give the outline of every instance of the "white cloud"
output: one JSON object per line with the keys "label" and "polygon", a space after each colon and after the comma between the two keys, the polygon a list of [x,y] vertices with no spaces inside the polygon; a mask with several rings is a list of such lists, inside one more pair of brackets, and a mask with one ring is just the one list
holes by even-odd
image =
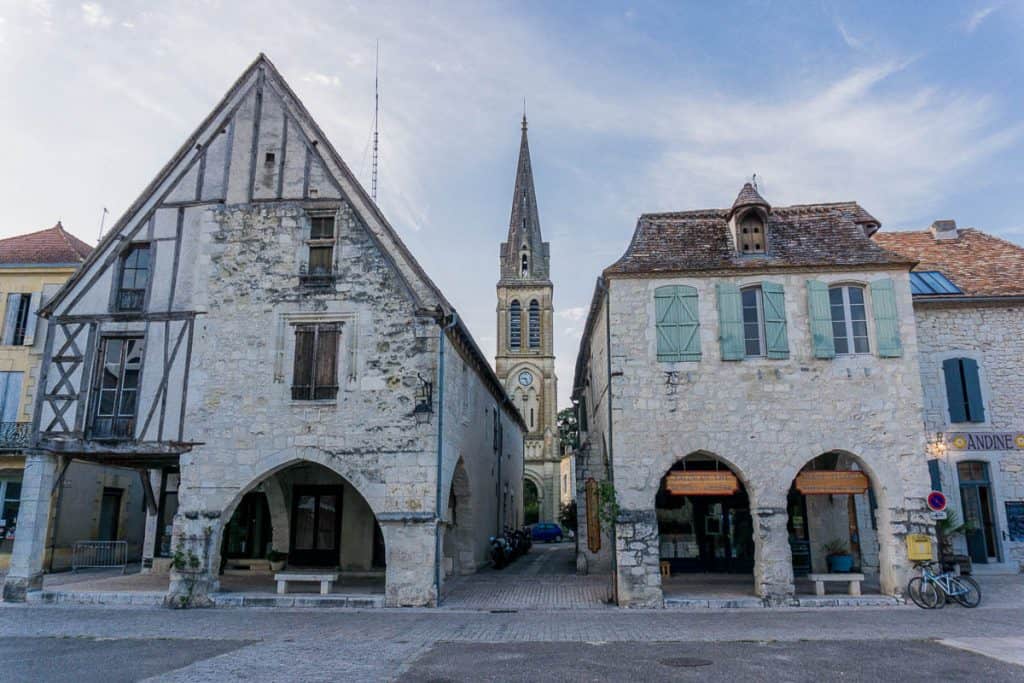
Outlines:
{"label": "white cloud", "polygon": [[560,318],[563,318],[572,322],[581,322],[586,316],[588,307],[580,306],[562,309],[556,312]]}
{"label": "white cloud", "polygon": [[309,72],[301,79],[306,82],[314,83],[318,85],[337,87],[342,83],[339,77],[315,72]]}
{"label": "white cloud", "polygon": [[836,27],[840,34],[845,44],[850,48],[858,50],[864,47],[864,41],[851,34],[842,21],[836,20]]}
{"label": "white cloud", "polygon": [[83,21],[88,25],[94,27],[105,28],[110,26],[112,22],[112,18],[107,14],[101,4],[94,2],[81,3],[81,9]]}
{"label": "white cloud", "polygon": [[969,15],[965,26],[966,32],[970,34],[976,31],[979,26],[994,12],[998,9],[998,6],[989,6],[978,9]]}

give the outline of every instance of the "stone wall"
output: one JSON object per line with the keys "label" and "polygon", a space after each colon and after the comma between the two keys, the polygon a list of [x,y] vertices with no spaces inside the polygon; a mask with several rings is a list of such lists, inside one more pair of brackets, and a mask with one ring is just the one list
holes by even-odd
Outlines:
{"label": "stone wall", "polygon": [[[964,431],[975,432],[1024,433],[1024,323],[1024,307],[972,304],[933,304],[917,304],[916,314],[920,345],[921,382],[924,388],[926,430],[933,440],[937,434]],[[987,451],[960,451],[954,447],[950,438],[945,436],[939,464],[942,485],[951,507],[963,518],[956,464],[964,459],[987,462],[994,495],[993,508],[997,526],[997,542],[1000,546],[1002,565],[1013,572],[1024,568],[1024,541],[1012,541],[1002,535],[1007,529],[1005,501],[1024,501],[1024,449]],[[950,423],[942,361],[953,357],[968,357],[978,361],[985,411],[985,423]],[[961,537],[955,543],[956,551],[966,553],[966,545]]]}
{"label": "stone wall", "polygon": [[[786,496],[798,471],[816,456],[829,451],[847,452],[868,472],[879,503],[878,520],[883,591],[899,593],[908,577],[904,535],[928,529],[924,507],[928,476],[923,451],[921,387],[917,367],[917,340],[906,272],[813,273],[762,276],[738,275],[730,279],[741,286],[767,280],[785,285],[790,356],[787,360],[751,359],[725,363],[720,358],[715,278],[614,279],[610,282],[612,433],[612,470],[622,516],[618,532],[637,535],[636,521],[651,513],[662,477],[674,463],[692,453],[711,454],[733,469],[747,490],[755,529],[755,590],[768,600],[785,600],[794,592],[786,520]],[[807,312],[806,280],[865,284],[882,276],[894,279],[904,353],[901,358],[880,358],[872,353],[821,360],[813,358]],[[665,284],[684,284],[698,288],[702,359],[698,362],[658,363],[654,319],[654,289]],[[622,552],[629,542],[620,539],[617,572],[620,604],[650,604],[660,592],[660,580],[647,574],[648,559]],[[600,379],[605,332],[595,327],[590,339],[591,431],[587,437],[593,445],[609,434],[602,417]],[[869,296],[868,313],[871,348],[876,348]],[[648,550],[657,558],[657,542]]]}

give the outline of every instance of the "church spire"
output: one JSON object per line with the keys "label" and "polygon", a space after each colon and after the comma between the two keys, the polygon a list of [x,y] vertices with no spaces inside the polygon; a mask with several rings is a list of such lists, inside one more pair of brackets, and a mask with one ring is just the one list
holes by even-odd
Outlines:
{"label": "church spire", "polygon": [[507,241],[502,247],[502,279],[537,280],[545,280],[549,279],[548,262],[548,246],[542,239],[527,134],[528,127],[524,103],[524,110],[521,127],[521,141]]}

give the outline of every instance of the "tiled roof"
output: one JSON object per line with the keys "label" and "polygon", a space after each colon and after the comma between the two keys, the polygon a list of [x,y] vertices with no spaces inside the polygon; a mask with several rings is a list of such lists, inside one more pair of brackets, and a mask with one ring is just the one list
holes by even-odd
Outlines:
{"label": "tiled roof", "polygon": [[740,255],[733,244],[728,224],[729,210],[720,209],[641,215],[632,240],[625,254],[605,271],[606,275],[692,272],[697,271],[749,269],[754,270],[779,267],[883,266],[909,265],[912,260],[881,248],[868,237],[878,227],[878,221],[854,202],[773,207],[769,214],[767,230],[767,253],[763,255]]}
{"label": "tiled roof", "polygon": [[83,262],[92,250],[89,245],[66,231],[59,221],[54,227],[39,231],[0,240],[0,264],[33,264],[37,265],[54,264],[77,264]]}
{"label": "tiled roof", "polygon": [[958,230],[956,239],[935,240],[931,231],[894,232],[874,235],[874,240],[884,248],[919,262],[914,271],[939,271],[962,290],[966,296],[1005,296],[1024,295],[1024,248],[972,228]]}

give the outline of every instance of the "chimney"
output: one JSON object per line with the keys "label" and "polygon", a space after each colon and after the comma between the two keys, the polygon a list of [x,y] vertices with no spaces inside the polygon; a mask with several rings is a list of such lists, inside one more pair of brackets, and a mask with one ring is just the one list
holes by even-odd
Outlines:
{"label": "chimney", "polygon": [[935,220],[929,229],[935,240],[954,240],[958,238],[958,232],[955,220]]}

